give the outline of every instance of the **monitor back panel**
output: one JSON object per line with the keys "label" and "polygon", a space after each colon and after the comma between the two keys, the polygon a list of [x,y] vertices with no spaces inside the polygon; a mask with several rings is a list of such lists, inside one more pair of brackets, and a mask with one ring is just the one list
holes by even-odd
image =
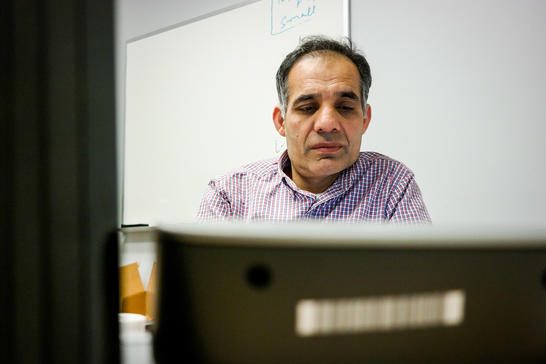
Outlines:
{"label": "monitor back panel", "polygon": [[154,344],[156,359],[160,364],[178,357],[180,362],[216,363],[416,363],[537,363],[546,361],[546,291],[544,285],[544,271],[546,267],[546,250],[538,248],[528,249],[493,248],[479,249],[378,248],[278,247],[267,245],[193,244],[175,235],[161,234],[158,255],[159,277],[159,307]]}

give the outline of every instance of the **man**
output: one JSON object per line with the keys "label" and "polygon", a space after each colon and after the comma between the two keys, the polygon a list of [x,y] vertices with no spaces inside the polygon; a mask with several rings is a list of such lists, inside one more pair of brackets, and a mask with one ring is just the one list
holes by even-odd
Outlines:
{"label": "man", "polygon": [[286,138],[287,149],[279,158],[252,163],[210,182],[197,215],[202,220],[286,221],[305,219],[318,219],[336,221],[398,222],[417,223],[431,221],[412,172],[399,162],[375,152],[360,152],[361,139],[371,121],[371,108],[367,103],[371,79],[370,68],[365,58],[354,49],[350,41],[340,42],[322,37],[305,38],[296,50],[286,56],[277,73],[277,89],[280,105],[273,109],[273,122],[279,134]]}

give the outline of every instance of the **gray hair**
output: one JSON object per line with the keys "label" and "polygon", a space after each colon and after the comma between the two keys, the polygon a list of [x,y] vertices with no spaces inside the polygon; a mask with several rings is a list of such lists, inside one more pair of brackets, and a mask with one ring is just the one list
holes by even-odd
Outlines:
{"label": "gray hair", "polygon": [[283,115],[285,115],[287,109],[288,93],[288,74],[294,65],[299,59],[308,54],[319,54],[325,52],[332,52],[337,53],[346,57],[355,65],[359,73],[360,77],[362,107],[364,107],[367,101],[372,79],[369,65],[366,59],[354,46],[350,39],[346,38],[340,41],[321,36],[311,36],[301,39],[297,48],[286,56],[279,68],[276,75],[276,85],[279,101]]}

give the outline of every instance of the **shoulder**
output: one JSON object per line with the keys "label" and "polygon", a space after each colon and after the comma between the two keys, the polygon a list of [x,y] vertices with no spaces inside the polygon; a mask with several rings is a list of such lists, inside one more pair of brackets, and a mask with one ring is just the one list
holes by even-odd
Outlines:
{"label": "shoulder", "polygon": [[361,166],[366,169],[373,167],[381,169],[387,171],[402,171],[413,174],[412,172],[406,165],[401,162],[397,160],[377,152],[368,151],[366,152],[361,152],[358,159],[356,164]]}
{"label": "shoulder", "polygon": [[239,181],[245,181],[250,182],[255,180],[258,181],[268,181],[278,175],[278,158],[270,158],[249,163],[232,170],[212,180],[215,184],[224,184]]}
{"label": "shoulder", "polygon": [[362,176],[363,179],[374,180],[390,180],[390,183],[398,183],[404,181],[408,182],[414,178],[413,171],[401,162],[388,156],[375,152],[361,152],[357,161],[354,167],[356,174]]}

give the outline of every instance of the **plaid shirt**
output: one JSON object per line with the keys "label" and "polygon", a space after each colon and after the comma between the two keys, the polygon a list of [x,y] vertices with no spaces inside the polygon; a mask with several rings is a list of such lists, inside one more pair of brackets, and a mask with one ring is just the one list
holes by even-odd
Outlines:
{"label": "plaid shirt", "polygon": [[361,152],[359,158],[352,166],[341,172],[333,184],[323,193],[315,194],[298,188],[295,184],[284,172],[291,165],[286,151],[277,159],[270,159],[249,164],[231,173],[210,181],[206,192],[202,199],[198,214],[198,219],[208,221],[232,220],[281,222],[305,219],[318,219],[330,221],[348,221],[423,223],[430,222],[430,218],[413,174],[406,166],[399,162],[375,152]]}

